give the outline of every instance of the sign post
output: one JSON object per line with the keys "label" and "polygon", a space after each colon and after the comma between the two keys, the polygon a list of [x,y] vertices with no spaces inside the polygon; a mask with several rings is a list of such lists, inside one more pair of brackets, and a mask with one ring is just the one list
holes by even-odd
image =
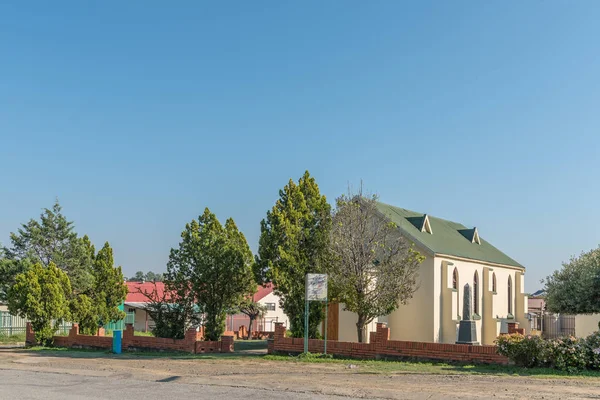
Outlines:
{"label": "sign post", "polygon": [[308,353],[308,345],[309,307],[309,301],[316,301],[325,302],[326,306],[325,326],[324,328],[325,344],[324,351],[326,354],[327,338],[327,274],[306,274],[306,289],[305,298],[306,302],[305,307],[305,320],[304,353]]}

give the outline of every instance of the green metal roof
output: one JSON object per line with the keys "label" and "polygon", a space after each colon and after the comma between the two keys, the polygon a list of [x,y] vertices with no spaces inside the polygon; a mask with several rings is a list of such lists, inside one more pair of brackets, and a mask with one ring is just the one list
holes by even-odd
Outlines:
{"label": "green metal roof", "polygon": [[480,244],[472,242],[475,229],[466,227],[462,224],[434,217],[428,216],[433,234],[421,231],[424,222],[425,214],[412,211],[378,202],[377,207],[380,212],[393,221],[408,238],[436,254],[442,254],[522,268],[522,265],[499,250],[481,237]]}

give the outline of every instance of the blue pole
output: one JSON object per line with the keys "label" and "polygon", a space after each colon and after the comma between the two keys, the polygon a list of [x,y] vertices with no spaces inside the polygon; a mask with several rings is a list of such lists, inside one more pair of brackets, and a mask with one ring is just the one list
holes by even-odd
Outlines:
{"label": "blue pole", "polygon": [[122,350],[122,331],[120,330],[114,330],[113,333],[113,353],[116,354],[121,354]]}

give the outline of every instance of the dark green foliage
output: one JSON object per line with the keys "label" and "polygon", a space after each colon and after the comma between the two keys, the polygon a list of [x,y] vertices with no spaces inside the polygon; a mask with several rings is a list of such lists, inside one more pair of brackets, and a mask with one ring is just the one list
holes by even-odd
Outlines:
{"label": "dark green foliage", "polygon": [[21,260],[2,258],[0,255],[0,302],[6,302],[9,289],[15,283],[15,279],[17,275],[26,271],[30,268],[32,264],[28,259]]}
{"label": "dark green foliage", "polygon": [[[290,320],[290,329],[295,337],[304,337],[305,283],[305,274],[310,273],[322,273],[327,271],[329,261],[329,235],[331,227],[331,207],[327,202],[326,197],[321,194],[314,178],[306,171],[296,184],[292,179],[279,193],[280,197],[261,223],[261,232],[258,254],[256,258],[255,274],[259,282],[273,282],[275,289],[275,293],[281,297],[280,305]],[[310,306],[309,329],[309,337],[318,337],[318,328],[323,316],[322,304],[313,301]]]}
{"label": "dark green foliage", "polygon": [[[71,306],[72,310],[73,320],[79,323],[80,331],[85,334],[94,334],[98,327],[112,321],[118,321],[124,317],[124,312],[119,309],[120,304],[124,301],[127,294],[127,288],[124,282],[124,278],[120,267],[114,267],[113,251],[108,242],[107,242],[97,255],[92,256],[92,266],[91,270],[92,280],[91,286],[85,292],[76,294]],[[91,252],[94,250],[93,246],[88,246]]]}
{"label": "dark green foliage", "polygon": [[10,235],[12,247],[4,249],[8,259],[20,261],[29,260],[32,264],[38,262],[47,267],[51,262],[66,273],[70,280],[74,292],[84,292],[92,285],[90,247],[93,249],[87,238],[78,238],[72,222],[67,220],[61,211],[61,207],[57,200],[52,209],[44,209],[39,221],[32,219],[21,227],[17,232]]}
{"label": "dark green foliage", "polygon": [[161,273],[155,273],[151,271],[146,273],[142,271],[137,271],[134,276],[128,279],[129,281],[134,282],[141,282],[145,281],[152,282],[162,282],[164,279],[164,275]]}
{"label": "dark green foliage", "polygon": [[51,344],[56,327],[60,321],[69,317],[69,304],[68,297],[71,293],[71,286],[67,275],[50,262],[47,267],[38,262],[27,271],[16,276],[14,285],[9,289],[8,298],[9,312],[30,320],[38,342],[46,345]]}
{"label": "dark green foliage", "polygon": [[581,314],[596,313],[600,312],[600,247],[587,253],[583,253],[578,257],[573,257],[568,263],[564,263],[562,269],[556,271],[545,280],[545,287],[546,293],[545,298],[547,310],[556,313]]}
{"label": "dark green foliage", "polygon": [[236,308],[249,293],[253,293],[256,289],[252,273],[252,254],[244,236],[239,230],[232,219],[228,219],[224,228],[207,207],[203,215],[187,224],[181,235],[182,239],[177,249],[172,249],[167,268],[167,281],[177,282],[179,287],[189,284],[190,293],[205,314],[205,336],[207,340],[218,340],[225,329],[226,314],[230,310]]}
{"label": "dark green foliage", "polygon": [[587,369],[592,370],[600,370],[600,332],[594,332],[586,338],[578,338],[571,336],[567,336],[554,339],[546,340],[538,336],[530,335],[525,336],[520,334],[502,335],[496,341],[499,354],[506,356],[517,365],[528,368],[539,367],[549,367],[571,373]]}

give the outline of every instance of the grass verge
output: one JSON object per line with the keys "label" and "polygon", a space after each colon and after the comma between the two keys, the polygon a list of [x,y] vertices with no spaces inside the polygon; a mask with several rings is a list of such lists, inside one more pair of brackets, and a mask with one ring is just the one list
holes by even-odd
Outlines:
{"label": "grass verge", "polygon": [[378,374],[390,375],[395,374],[444,374],[448,375],[455,374],[482,375],[515,376],[523,376],[545,378],[563,377],[568,378],[600,378],[600,371],[581,371],[573,373],[547,368],[525,368],[513,366],[493,365],[474,365],[439,363],[431,362],[405,361],[363,360],[333,358],[316,355],[285,356],[277,355],[268,355],[261,358],[267,360],[300,363],[342,364],[347,368],[356,368],[357,373]]}
{"label": "grass verge", "polygon": [[238,360],[272,361],[305,364],[317,363],[338,365],[343,368],[356,370],[354,373],[391,375],[398,374],[434,374],[457,375],[487,375],[544,378],[600,378],[600,371],[582,371],[574,373],[570,373],[547,368],[534,368],[530,369],[512,366],[490,365],[470,365],[426,362],[370,360],[363,360],[332,358],[317,354],[297,356],[267,355],[242,355],[234,353],[220,354],[192,354],[172,352],[158,352],[144,351],[124,352],[120,355],[113,354],[109,351],[85,349],[74,349],[47,347],[33,347],[24,351],[43,352],[47,354],[62,357],[105,357],[130,359],[141,358],[163,358],[179,360],[193,359],[202,360],[215,360],[219,359]]}

